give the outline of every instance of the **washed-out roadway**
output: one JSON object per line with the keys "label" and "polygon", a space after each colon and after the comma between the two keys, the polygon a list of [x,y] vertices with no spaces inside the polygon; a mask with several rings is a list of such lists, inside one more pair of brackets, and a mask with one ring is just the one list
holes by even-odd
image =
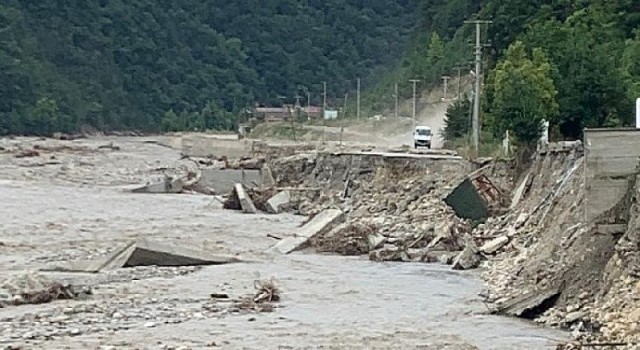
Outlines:
{"label": "washed-out roadway", "polygon": [[[236,254],[248,262],[199,268],[137,268],[93,275],[48,273],[47,276],[94,286],[94,295],[87,300],[54,302],[50,304],[0,308],[0,348],[20,344],[30,349],[191,349],[443,349],[548,349],[566,337],[566,333],[542,328],[524,321],[488,315],[479,293],[483,286],[473,272],[456,272],[438,264],[376,263],[365,259],[312,254],[306,252],[283,255],[263,253],[277,241],[266,235],[281,236],[295,231],[304,218],[290,215],[251,215],[222,210],[218,202],[204,195],[147,195],[127,193],[124,186],[103,186],[53,183],[45,177],[22,180],[14,174],[0,181],[0,211],[3,215],[0,228],[0,269],[8,276],[67,261],[102,257],[117,244],[143,237],[177,245],[181,244],[222,254]],[[253,293],[253,280],[275,278],[282,291],[282,299],[272,313],[239,313],[211,312],[206,309],[210,293],[225,293],[235,297]],[[144,145],[145,160],[178,158],[178,152],[161,146]],[[115,141],[122,147],[121,156],[110,159],[135,159],[136,140]]]}

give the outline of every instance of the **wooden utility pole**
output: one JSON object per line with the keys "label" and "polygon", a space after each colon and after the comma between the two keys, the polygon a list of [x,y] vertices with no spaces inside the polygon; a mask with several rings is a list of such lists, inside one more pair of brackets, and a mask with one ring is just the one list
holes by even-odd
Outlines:
{"label": "wooden utility pole", "polygon": [[482,73],[481,72],[482,49],[484,46],[481,42],[481,24],[488,24],[492,23],[491,21],[481,20],[464,21],[468,24],[475,24],[476,28],[475,60],[475,79],[474,98],[473,111],[472,128],[474,148],[477,156],[479,149],[479,124],[481,84]]}
{"label": "wooden utility pole", "polygon": [[412,115],[414,127],[415,127],[416,119],[416,84],[421,81],[417,79],[411,79],[410,82],[412,82],[413,86],[413,111]]}

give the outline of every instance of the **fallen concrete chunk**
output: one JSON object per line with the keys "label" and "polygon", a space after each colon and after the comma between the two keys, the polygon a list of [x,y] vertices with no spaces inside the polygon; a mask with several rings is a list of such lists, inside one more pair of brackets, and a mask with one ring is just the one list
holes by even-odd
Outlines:
{"label": "fallen concrete chunk", "polygon": [[449,205],[455,212],[458,217],[471,220],[481,220],[486,219],[489,215],[487,205],[477,191],[471,180],[467,178],[450,193],[445,199],[445,203]]}
{"label": "fallen concrete chunk", "polygon": [[270,167],[265,165],[260,170],[260,174],[262,185],[263,186],[268,188],[277,186],[273,176],[272,171]]}
{"label": "fallen concrete chunk", "polygon": [[105,270],[111,270],[124,267],[147,266],[188,266],[213,265],[240,262],[241,260],[235,257],[214,255],[207,253],[173,245],[166,245],[144,239],[141,239],[122,246],[107,257],[98,261],[78,262],[72,263],[67,265],[44,269],[41,271],[78,272],[89,272],[93,273]]}
{"label": "fallen concrete chunk", "polygon": [[241,184],[236,184],[235,187],[235,191],[237,195],[243,212],[246,213],[254,214],[258,211],[257,210],[253,202],[246,192],[243,185]]}
{"label": "fallen concrete chunk", "polygon": [[465,270],[472,269],[478,266],[480,262],[480,257],[478,256],[478,252],[477,248],[474,243],[469,242],[461,253],[454,259],[452,268],[455,270]]}
{"label": "fallen concrete chunk", "polygon": [[493,254],[495,253],[509,242],[509,238],[506,236],[500,236],[486,243],[479,249],[483,252],[487,254]]}
{"label": "fallen concrete chunk", "polygon": [[295,235],[284,239],[269,250],[274,251],[284,254],[287,254],[298,249],[306,243],[311,238],[319,234],[325,233],[329,231],[339,222],[344,218],[344,213],[338,209],[329,209],[319,213],[309,222],[302,227],[300,229]]}
{"label": "fallen concrete chunk", "polygon": [[523,197],[524,194],[531,174],[529,173],[528,173],[519,185],[514,193],[511,204],[510,209],[512,210],[516,208],[520,202]]}
{"label": "fallen concrete chunk", "polygon": [[497,312],[503,314],[518,317],[532,318],[542,313],[551,307],[552,307],[560,293],[557,288],[550,288],[550,289],[539,291],[532,291],[521,296],[516,297],[504,303],[497,308]]}
{"label": "fallen concrete chunk", "polygon": [[267,208],[269,213],[276,214],[280,212],[281,207],[289,204],[291,199],[290,192],[288,191],[282,191],[277,194],[271,198],[267,201]]}

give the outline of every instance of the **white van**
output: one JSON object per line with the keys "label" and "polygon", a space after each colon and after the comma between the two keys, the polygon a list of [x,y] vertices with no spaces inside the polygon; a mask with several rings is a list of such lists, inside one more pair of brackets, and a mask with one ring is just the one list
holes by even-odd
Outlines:
{"label": "white van", "polygon": [[416,149],[420,146],[424,146],[430,149],[431,148],[432,132],[430,127],[424,126],[416,126],[413,136],[414,141],[414,145]]}

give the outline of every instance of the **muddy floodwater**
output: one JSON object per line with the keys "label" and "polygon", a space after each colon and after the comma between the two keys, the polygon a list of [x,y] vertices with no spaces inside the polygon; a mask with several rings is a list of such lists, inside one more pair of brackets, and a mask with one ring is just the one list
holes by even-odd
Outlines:
{"label": "muddy floodwater", "polygon": [[[301,252],[285,256],[264,252],[278,241],[268,236],[282,236],[295,231],[305,218],[291,215],[250,215],[224,210],[214,197],[193,194],[157,195],[131,194],[127,190],[155,167],[172,165],[180,156],[178,151],[129,139],[114,139],[121,149],[108,154],[56,155],[56,163],[27,167],[8,156],[2,156],[0,170],[0,270],[4,279],[69,261],[98,259],[105,256],[118,245],[137,238],[146,238],[172,245],[184,245],[215,253],[238,256],[246,262],[215,266],[169,268],[145,267],[90,274],[41,272],[48,278],[91,287],[94,294],[83,300],[62,300],[40,305],[11,306],[0,309],[0,349],[21,346],[26,349],[435,349],[550,349],[568,334],[519,320],[489,315],[479,294],[483,287],[475,272],[457,272],[436,264],[378,263],[359,257],[350,258]],[[223,293],[233,297],[254,293],[254,280],[272,278],[282,290],[281,299],[271,313],[226,312],[224,308],[210,309],[211,293]],[[90,145],[102,144],[104,140],[85,140]],[[116,174],[105,182],[105,174]]]}

